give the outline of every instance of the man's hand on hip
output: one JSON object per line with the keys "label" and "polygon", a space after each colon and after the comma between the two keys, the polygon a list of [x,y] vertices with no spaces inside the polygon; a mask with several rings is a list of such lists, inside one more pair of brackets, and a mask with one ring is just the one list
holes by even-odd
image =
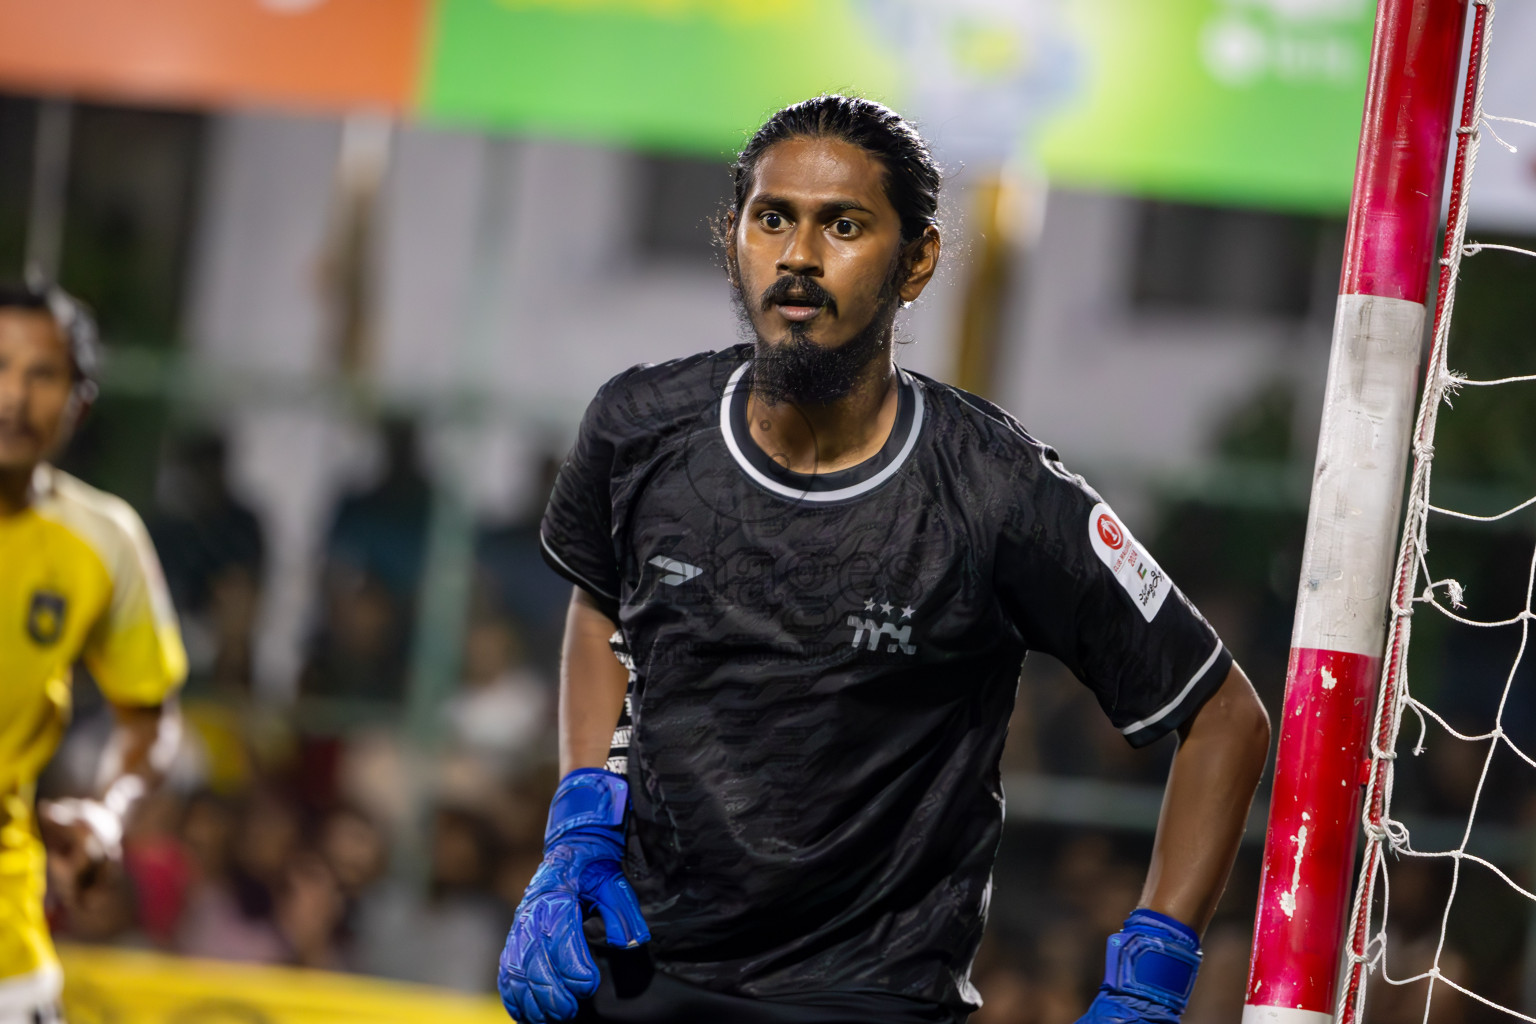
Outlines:
{"label": "man's hand on hip", "polygon": [[1186,1008],[1202,955],[1198,935],[1189,927],[1165,915],[1139,908],[1128,917],[1122,930],[1108,939],[1105,978],[1093,1003],[1077,1024],[1178,1024]]}
{"label": "man's hand on hip", "polygon": [[575,1017],[579,1000],[595,994],[600,977],[582,930],[583,914],[594,911],[602,917],[609,946],[630,947],[650,940],[634,892],[622,873],[627,785],[623,779],[602,769],[584,768],[570,772],[561,781],[552,803],[545,838],[545,855],[520,904],[500,960],[498,986],[508,1012],[522,1024],[546,1024]]}

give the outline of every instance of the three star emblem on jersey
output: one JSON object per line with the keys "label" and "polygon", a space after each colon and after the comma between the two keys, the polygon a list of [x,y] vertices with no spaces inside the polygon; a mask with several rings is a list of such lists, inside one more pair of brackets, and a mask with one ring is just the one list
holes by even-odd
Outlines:
{"label": "three star emblem on jersey", "polygon": [[[915,654],[916,648],[911,642],[912,625],[909,621],[901,625],[890,621],[880,621],[874,617],[866,617],[855,614],[847,617],[846,624],[855,630],[851,643],[855,648],[864,643],[868,651],[880,651],[882,639],[890,639],[884,648],[887,653]],[[883,617],[890,617],[898,611],[897,606],[888,601],[880,601],[870,598],[864,602],[864,611],[869,612],[880,612]],[[916,609],[908,604],[899,608],[899,619],[910,620]]]}
{"label": "three star emblem on jersey", "polygon": [[663,583],[672,586],[676,586],[694,579],[703,572],[701,568],[673,559],[658,555],[650,559],[648,564],[658,567],[667,573],[659,579]]}
{"label": "three star emblem on jersey", "polygon": [[47,646],[57,642],[63,633],[66,609],[66,600],[61,594],[47,590],[38,590],[33,593],[28,610],[26,629],[29,636],[38,645]]}

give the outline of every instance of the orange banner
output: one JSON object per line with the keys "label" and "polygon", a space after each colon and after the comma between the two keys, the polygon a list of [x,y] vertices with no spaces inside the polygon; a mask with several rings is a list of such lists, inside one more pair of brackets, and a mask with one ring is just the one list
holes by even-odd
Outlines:
{"label": "orange banner", "polygon": [[0,88],[187,106],[259,105],[309,108],[384,107],[400,111],[412,103],[430,0],[5,0],[0,5]]}

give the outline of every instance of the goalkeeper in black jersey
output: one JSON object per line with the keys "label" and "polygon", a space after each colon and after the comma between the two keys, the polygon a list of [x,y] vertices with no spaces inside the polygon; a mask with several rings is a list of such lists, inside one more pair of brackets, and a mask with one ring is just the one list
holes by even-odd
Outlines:
{"label": "goalkeeper in black jersey", "polygon": [[[982,932],[1004,812],[998,765],[1023,657],[1032,648],[1060,658],[1095,694],[1108,717],[1135,747],[1180,733],[1142,904],[1109,943],[1105,982],[1084,1020],[1177,1022],[1199,967],[1199,938],[1225,884],[1268,747],[1268,720],[1251,687],[1211,628],[1100,497],[1004,411],[893,363],[893,319],[931,280],[939,257],[938,174],[922,138],[892,110],[862,99],[826,95],[779,111],[751,139],[736,164],[734,201],[723,225],[730,278],[754,343],[620,373],[597,393],[558,480],[540,531],[547,561],[575,584],[566,630],[560,711],[562,780],[551,808],[544,862],[525,895],[501,960],[500,991],[518,1021],[705,1022],[960,1022],[980,1004],[968,975]],[[600,917],[605,936],[588,944],[582,916]],[[628,751],[610,761],[610,739]]]}

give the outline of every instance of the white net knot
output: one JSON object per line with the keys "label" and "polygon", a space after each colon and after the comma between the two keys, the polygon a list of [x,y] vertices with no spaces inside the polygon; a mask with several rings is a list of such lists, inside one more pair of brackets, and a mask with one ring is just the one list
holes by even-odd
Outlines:
{"label": "white net knot", "polygon": [[[1468,379],[1466,375],[1457,371],[1446,369],[1439,373],[1436,378],[1436,387],[1440,394],[1441,399],[1445,401],[1448,406],[1452,405],[1453,398],[1457,396]],[[1430,449],[1434,450],[1431,444]]]}

